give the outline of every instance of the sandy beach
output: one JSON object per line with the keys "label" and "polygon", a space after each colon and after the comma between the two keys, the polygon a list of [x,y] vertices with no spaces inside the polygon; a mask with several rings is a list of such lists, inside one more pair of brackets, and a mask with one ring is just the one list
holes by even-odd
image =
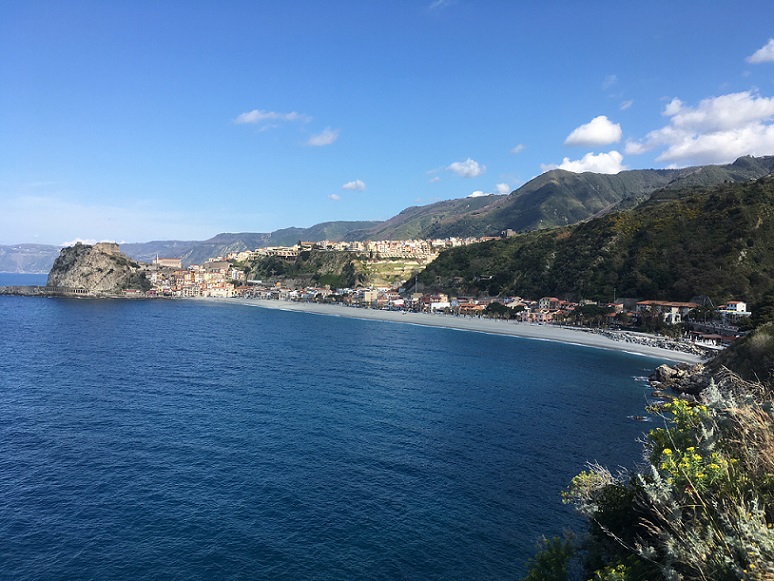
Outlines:
{"label": "sandy beach", "polygon": [[451,315],[416,313],[358,308],[337,305],[276,300],[242,299],[204,299],[222,302],[237,303],[252,306],[328,316],[336,316],[447,328],[467,331],[506,335],[537,340],[545,340],[625,352],[654,358],[673,363],[677,362],[694,363],[702,361],[701,357],[688,353],[630,342],[614,340],[602,335],[569,328],[550,325],[535,325],[510,321],[456,316]]}

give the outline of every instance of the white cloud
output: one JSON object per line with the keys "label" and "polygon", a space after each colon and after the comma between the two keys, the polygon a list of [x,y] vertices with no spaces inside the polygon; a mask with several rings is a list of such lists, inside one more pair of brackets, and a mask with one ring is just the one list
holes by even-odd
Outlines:
{"label": "white cloud", "polygon": [[[63,242],[59,245],[63,247],[70,247],[74,246],[79,243],[86,245],[93,245],[101,241],[94,239],[88,239],[76,238],[73,240]],[[113,241],[103,240],[102,242],[115,242]]]}
{"label": "white cloud", "polygon": [[455,162],[449,165],[446,169],[463,177],[469,178],[476,177],[484,173],[486,168],[482,165],[470,158],[469,158],[463,162]]}
{"label": "white cloud", "polygon": [[431,183],[437,183],[441,181],[441,178],[438,176],[436,176],[429,179],[430,184]]}
{"label": "white cloud", "polygon": [[623,170],[628,169],[622,164],[623,156],[617,151],[614,150],[607,153],[587,153],[581,160],[571,160],[565,156],[561,164],[557,165],[553,164],[541,164],[542,171],[547,171],[553,169],[561,169],[577,173],[587,172],[591,172],[607,174],[616,174]]}
{"label": "white cloud", "polygon": [[522,152],[525,148],[525,145],[520,143],[513,147],[510,151],[514,154],[518,154]]}
{"label": "white cloud", "polygon": [[500,183],[496,185],[496,192],[499,194],[509,194],[511,191],[509,184],[505,183]]}
{"label": "white cloud", "polygon": [[332,144],[338,139],[339,131],[326,128],[321,132],[310,137],[306,143],[310,146],[326,146]]}
{"label": "white cloud", "polygon": [[669,118],[669,125],[650,132],[643,140],[626,143],[625,153],[634,155],[658,148],[664,149],[655,159],[679,165],[718,163],[728,163],[743,155],[771,155],[774,151],[774,98],[766,98],[752,92],[740,92],[704,99],[695,107],[689,107],[678,99],[673,99],[665,108],[663,114]]}
{"label": "white cloud", "polygon": [[237,124],[258,124],[268,122],[277,122],[279,121],[292,122],[296,121],[305,122],[311,121],[311,117],[295,112],[283,113],[256,109],[241,114],[233,121]]}
{"label": "white cloud", "polygon": [[572,131],[564,142],[565,145],[591,147],[591,146],[608,145],[620,141],[622,133],[620,125],[612,123],[605,115],[596,117],[586,124],[580,126]]}
{"label": "white cloud", "polygon": [[334,201],[338,201],[341,199],[340,196],[334,193],[329,195],[328,198]]}
{"label": "white cloud", "polygon": [[635,100],[627,100],[622,102],[619,106],[619,110],[624,111],[624,110],[628,110],[633,105],[634,101]]}
{"label": "white cloud", "polygon": [[758,50],[750,56],[746,58],[746,61],[750,63],[757,64],[767,62],[774,62],[774,38],[768,40],[766,45]]}
{"label": "white cloud", "polygon": [[483,197],[491,195],[480,190],[478,190],[473,192],[466,197],[471,198]]}
{"label": "white cloud", "polygon": [[359,191],[361,192],[366,190],[366,184],[362,180],[358,179],[346,183],[342,185],[342,189],[352,191]]}

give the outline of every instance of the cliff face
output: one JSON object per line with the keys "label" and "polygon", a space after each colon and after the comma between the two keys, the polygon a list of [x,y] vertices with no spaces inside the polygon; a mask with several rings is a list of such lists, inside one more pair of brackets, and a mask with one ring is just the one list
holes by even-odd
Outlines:
{"label": "cliff face", "polygon": [[140,266],[120,252],[117,244],[101,243],[92,246],[78,243],[74,246],[62,249],[48,276],[47,286],[74,289],[82,289],[91,294],[106,294],[119,293],[126,289],[144,290],[145,277],[140,271]]}

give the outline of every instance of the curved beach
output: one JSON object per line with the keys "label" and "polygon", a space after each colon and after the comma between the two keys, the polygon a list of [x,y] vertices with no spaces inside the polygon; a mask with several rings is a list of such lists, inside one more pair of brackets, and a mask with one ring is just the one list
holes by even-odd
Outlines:
{"label": "curved beach", "polygon": [[553,341],[611,350],[622,351],[672,362],[697,363],[704,359],[694,354],[632,342],[614,340],[602,335],[571,328],[548,325],[535,325],[511,321],[437,314],[432,314],[347,307],[341,305],[275,300],[245,299],[214,299],[219,301],[236,302],[245,305],[320,315],[335,316],[439,327],[468,331],[507,335],[531,339]]}

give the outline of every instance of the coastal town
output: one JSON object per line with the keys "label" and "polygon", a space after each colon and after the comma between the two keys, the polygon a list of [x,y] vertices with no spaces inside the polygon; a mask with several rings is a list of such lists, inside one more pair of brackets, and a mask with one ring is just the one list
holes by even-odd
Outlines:
{"label": "coastal town", "polygon": [[[746,302],[737,299],[715,306],[709,297],[696,297],[689,301],[668,301],[643,298],[620,298],[607,302],[587,300],[573,301],[552,296],[538,297],[503,296],[492,297],[472,296],[454,296],[431,289],[424,290],[406,280],[391,286],[359,286],[355,288],[333,288],[329,286],[291,286],[280,276],[266,280],[250,278],[244,265],[257,259],[273,256],[292,263],[302,252],[314,249],[335,252],[367,253],[375,259],[414,259],[417,264],[429,264],[445,248],[481,242],[480,238],[462,239],[344,242],[301,242],[295,246],[263,248],[210,259],[204,263],[184,266],[180,258],[157,258],[143,268],[151,286],[143,295],[150,297],[208,297],[225,299],[232,298],[311,303],[329,303],[358,308],[449,315],[465,317],[486,317],[534,325],[579,325],[616,330],[646,328],[681,329],[680,338],[707,349],[719,349],[729,345],[741,335],[740,328],[750,316]],[[135,290],[125,290],[126,295],[141,294]]]}

